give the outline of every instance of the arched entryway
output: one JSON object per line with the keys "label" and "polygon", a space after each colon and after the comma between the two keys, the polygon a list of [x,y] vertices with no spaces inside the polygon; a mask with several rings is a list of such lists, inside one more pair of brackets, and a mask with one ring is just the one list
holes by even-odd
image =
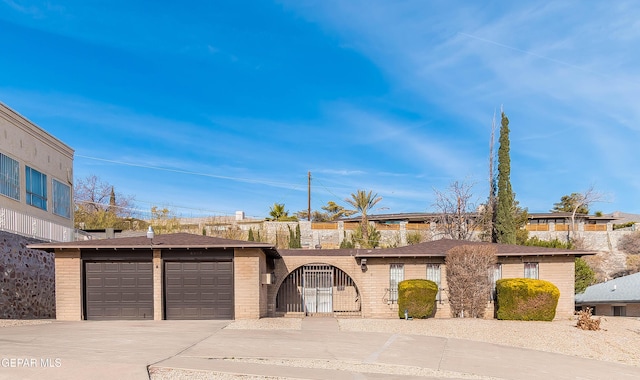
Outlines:
{"label": "arched entryway", "polygon": [[321,314],[356,315],[360,315],[361,310],[360,295],[357,287],[352,278],[339,268],[328,264],[317,263],[304,265],[291,272],[281,284],[276,297],[276,312],[281,313],[305,313],[306,315]]}

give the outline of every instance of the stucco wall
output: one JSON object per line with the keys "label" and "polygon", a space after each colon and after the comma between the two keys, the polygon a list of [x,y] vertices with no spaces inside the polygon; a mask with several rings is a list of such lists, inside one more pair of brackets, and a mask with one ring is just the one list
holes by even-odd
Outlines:
{"label": "stucco wall", "polygon": [[55,298],[54,259],[53,254],[26,248],[27,244],[39,241],[5,232],[0,232],[0,318],[7,319],[55,318]]}
{"label": "stucco wall", "polygon": [[[52,212],[52,195],[51,180],[55,179],[71,188],[72,193],[73,167],[73,149],[6,106],[0,103],[0,152],[19,162],[20,184],[20,199],[16,200],[6,197],[0,197],[0,206],[67,227],[73,227],[73,211],[70,218],[58,216]],[[26,186],[24,173],[26,165],[47,175],[48,209],[44,210],[28,205],[24,195]],[[70,200],[71,203],[74,195],[71,193]],[[73,210],[72,203],[69,208]]]}

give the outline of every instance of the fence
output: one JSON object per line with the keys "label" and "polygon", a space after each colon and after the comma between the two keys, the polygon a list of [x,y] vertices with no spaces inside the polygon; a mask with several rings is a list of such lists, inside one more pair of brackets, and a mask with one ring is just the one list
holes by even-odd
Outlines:
{"label": "fence", "polygon": [[73,227],[68,227],[28,215],[12,210],[0,208],[0,230],[46,241],[59,242],[68,242],[81,239],[82,232],[76,231]]}

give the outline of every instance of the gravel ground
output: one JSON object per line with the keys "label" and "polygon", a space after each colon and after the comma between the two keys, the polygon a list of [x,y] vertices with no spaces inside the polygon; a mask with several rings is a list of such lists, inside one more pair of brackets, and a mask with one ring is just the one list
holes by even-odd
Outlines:
{"label": "gravel ground", "polygon": [[576,328],[576,319],[547,322],[487,320],[479,319],[434,319],[406,321],[401,319],[379,320],[340,319],[339,323],[341,331],[388,332],[406,334],[425,335],[479,341],[569,355],[630,365],[640,366],[640,318],[602,317],[599,331],[587,331]]}
{"label": "gravel ground", "polygon": [[51,323],[54,320],[40,319],[26,320],[4,319],[0,319],[0,328],[5,327],[19,326],[28,325],[34,325]]}

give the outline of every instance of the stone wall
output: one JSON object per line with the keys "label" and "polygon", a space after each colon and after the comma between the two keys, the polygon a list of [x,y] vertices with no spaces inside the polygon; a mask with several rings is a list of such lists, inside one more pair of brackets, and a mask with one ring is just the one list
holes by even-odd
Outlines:
{"label": "stone wall", "polygon": [[[255,235],[260,234],[261,241],[277,244],[286,244],[289,234],[289,228],[295,231],[296,225],[300,226],[302,249],[314,249],[318,247],[325,249],[338,249],[343,239],[350,239],[355,223],[338,222],[318,223],[306,221],[292,222],[279,222],[259,220],[244,220],[240,222],[230,220],[228,225],[219,227],[223,229],[236,224],[241,233],[236,236],[216,235],[209,231],[211,235],[235,239],[247,239],[249,228],[253,229]],[[627,269],[627,255],[618,249],[618,243],[621,237],[638,231],[637,225],[631,228],[613,230],[613,224],[609,223],[606,227],[606,231],[588,231],[583,222],[579,223],[577,230],[573,233],[581,248],[600,252],[595,256],[591,256],[586,259],[592,267],[597,269],[599,279],[604,280],[611,277],[616,273]],[[399,223],[388,225],[375,224],[381,236],[380,247],[394,247],[407,245],[411,239],[419,235],[421,242],[442,239],[443,235],[437,232],[436,223],[426,224]],[[547,241],[555,239],[562,241],[567,241],[569,232],[557,230],[552,225],[548,231],[528,231],[529,237],[536,237]],[[193,233],[201,233],[201,226]]]}
{"label": "stone wall", "polygon": [[25,248],[27,244],[34,243],[40,241],[5,232],[0,231],[0,319],[22,319],[55,318],[55,291],[54,268],[54,254]]}
{"label": "stone wall", "polygon": [[[626,235],[637,233],[636,231],[627,229],[621,230],[595,231],[584,231],[580,229],[572,233],[574,239],[581,248],[600,252],[596,256],[586,257],[591,266],[596,268],[599,273],[595,273],[603,280],[610,278],[615,273],[627,269],[627,254],[618,249],[618,245],[621,238]],[[529,231],[529,237],[538,237],[539,239],[547,241],[557,239],[561,241],[567,241],[569,235],[567,231],[547,231],[541,232]]]}

